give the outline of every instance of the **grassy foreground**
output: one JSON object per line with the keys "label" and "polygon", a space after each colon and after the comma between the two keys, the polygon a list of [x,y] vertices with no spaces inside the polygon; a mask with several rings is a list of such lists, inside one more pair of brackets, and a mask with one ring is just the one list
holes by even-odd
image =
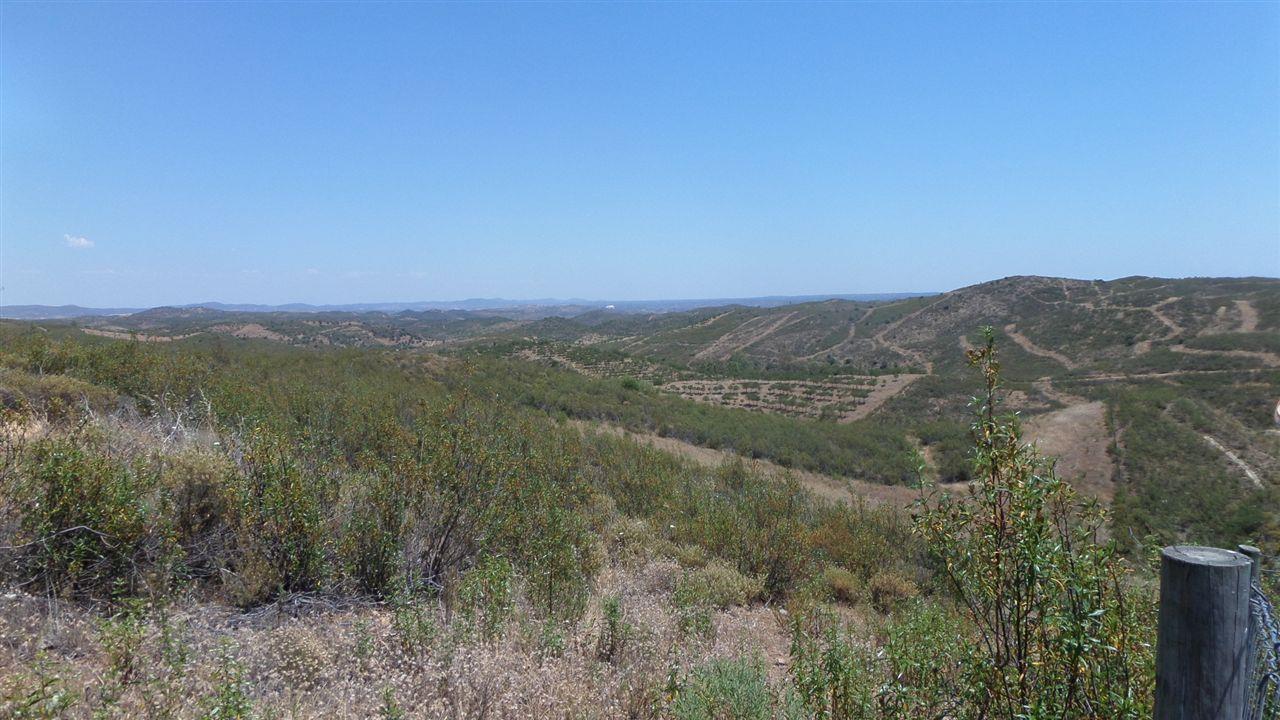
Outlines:
{"label": "grassy foreground", "polygon": [[1099,538],[1103,511],[1079,499],[1021,439],[1015,421],[998,413],[999,366],[990,345],[970,354],[986,390],[974,420],[970,489],[926,488],[912,509],[821,501],[793,482],[757,475],[740,462],[709,471],[612,435],[584,433],[529,405],[493,397],[483,371],[440,383],[428,357],[366,351],[308,351],[249,344],[160,347],[7,334],[0,357],[4,413],[0,443],[0,715],[17,717],[664,717],[683,718],[1146,717],[1150,712],[1152,608],[1151,583]]}

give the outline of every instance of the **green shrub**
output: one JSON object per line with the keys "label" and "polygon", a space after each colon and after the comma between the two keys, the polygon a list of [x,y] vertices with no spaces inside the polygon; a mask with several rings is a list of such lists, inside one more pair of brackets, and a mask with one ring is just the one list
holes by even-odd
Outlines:
{"label": "green shrub", "polygon": [[414,430],[414,445],[403,453],[393,469],[406,494],[405,573],[411,587],[444,584],[483,555],[504,556],[523,579],[531,602],[546,613],[562,617],[578,617],[584,611],[590,582],[600,562],[584,509],[590,506],[591,494],[575,470],[581,451],[573,436],[520,422],[491,406],[473,404],[465,396],[419,419]]}
{"label": "green shrub", "polygon": [[673,604],[676,610],[677,626],[682,636],[709,641],[715,638],[716,631],[714,619],[714,607],[703,597],[696,594],[687,586],[682,587],[678,586],[673,595]]}
{"label": "green shrub", "polygon": [[101,597],[138,593],[166,593],[181,555],[170,524],[172,513],[159,489],[158,475],[153,464],[141,461],[132,464],[108,454],[100,437],[82,435],[74,438],[52,438],[36,442],[24,456],[20,472],[7,492],[20,509],[21,534],[13,544],[12,569],[26,581],[41,581],[55,594]]}
{"label": "green shrub", "polygon": [[861,498],[855,498],[852,502],[819,508],[809,539],[815,550],[833,564],[847,569],[865,581],[878,571],[904,567],[923,554],[921,543],[912,533],[910,523],[901,510],[889,504],[871,505]]}
{"label": "green shrub", "polygon": [[672,714],[679,720],[718,720],[730,718],[737,720],[772,720],[779,705],[768,686],[765,671],[759,663],[741,659],[729,660],[715,660],[694,669],[683,683],[672,706]]}
{"label": "green shrub", "polygon": [[968,661],[965,632],[959,620],[938,605],[916,601],[910,604],[887,628],[887,640],[883,648],[886,681],[880,688],[878,702],[883,716],[904,719],[926,717],[932,718],[959,717],[964,715],[962,685]]}
{"label": "green shrub", "polygon": [[67,717],[82,698],[80,694],[71,688],[49,659],[42,653],[36,656],[33,668],[6,673],[0,677],[0,716],[23,720],[50,720]]}
{"label": "green shrub", "polygon": [[235,534],[239,575],[238,594],[241,601],[249,603],[264,601],[277,592],[315,590],[326,576],[327,540],[330,536],[323,509],[332,505],[328,497],[326,469],[314,463],[315,455],[304,448],[299,452],[286,438],[265,428],[258,428],[247,437],[243,451],[242,467],[230,487],[231,524]]}
{"label": "green shrub", "polygon": [[243,663],[236,659],[234,646],[228,642],[220,646],[218,661],[212,677],[212,691],[204,700],[204,711],[200,717],[204,720],[248,720],[256,716],[254,704],[250,695],[251,685],[247,677],[247,669]]}
{"label": "green shrub", "polygon": [[392,631],[404,650],[413,655],[420,655],[431,649],[438,637],[440,629],[436,621],[435,605],[423,602],[413,594],[402,591],[392,596],[390,603],[392,611]]}
{"label": "green shrub", "polygon": [[747,604],[764,596],[764,582],[758,578],[749,577],[720,562],[712,561],[703,567],[688,571],[677,581],[675,593],[682,605],[700,604],[720,609]]}
{"label": "green shrub", "polygon": [[902,602],[917,596],[919,591],[914,582],[893,571],[886,570],[875,573],[868,582],[867,590],[874,607],[882,612],[890,612]]}
{"label": "green shrub", "polygon": [[229,485],[237,470],[225,455],[206,449],[188,448],[179,452],[166,455],[159,462],[159,481],[173,515],[172,524],[174,536],[181,547],[185,572],[197,578],[214,577],[230,563],[231,541],[229,526],[231,515]]}
{"label": "green shrub", "polygon": [[870,649],[841,630],[832,616],[819,610],[807,616],[796,616],[793,620],[791,651],[791,680],[800,701],[812,717],[833,720],[876,718],[876,696],[879,679],[873,667],[874,659]]}
{"label": "green shrub", "polygon": [[864,583],[853,573],[843,568],[835,566],[829,566],[823,569],[821,580],[831,598],[851,605],[856,603],[862,598],[864,591]]}
{"label": "green shrub", "polygon": [[613,563],[626,567],[634,567],[647,561],[660,547],[659,538],[649,523],[642,519],[627,517],[618,517],[607,525],[603,533],[607,553]]}
{"label": "green shrub", "polygon": [[115,393],[77,378],[58,374],[37,375],[14,369],[0,368],[0,406],[11,408],[21,407],[45,416],[54,421],[79,419],[86,409],[104,413],[118,403],[119,399]]}
{"label": "green shrub", "polygon": [[991,717],[1077,717],[1146,718],[1151,713],[1152,664],[1153,597],[1130,586],[1127,567],[1118,558],[1114,542],[1103,541],[1098,533],[1107,518],[1094,501],[1082,501],[1022,437],[1016,417],[996,414],[1001,372],[990,329],[985,346],[968,354],[983,376],[985,392],[973,426],[975,479],[970,495],[961,499],[936,490],[918,505],[915,524],[937,559],[977,635],[970,643],[966,696],[976,714]]}
{"label": "green shrub", "polygon": [[491,641],[499,636],[514,611],[515,581],[515,571],[510,561],[498,556],[484,556],[476,565],[464,575],[458,591],[458,599],[462,620],[477,630],[482,638]]}
{"label": "green shrub", "polygon": [[597,644],[597,656],[601,661],[617,663],[635,634],[635,629],[626,619],[621,597],[615,594],[602,600],[602,624]]}
{"label": "green shrub", "polygon": [[376,472],[366,475],[352,475],[347,478],[349,505],[345,510],[339,550],[346,576],[354,581],[360,590],[385,596],[397,590],[396,581],[402,573],[404,527],[406,522],[406,498],[396,477],[386,472]]}
{"label": "green shrub", "polygon": [[704,568],[711,560],[707,552],[702,546],[695,544],[682,544],[671,547],[671,557],[684,568]]}

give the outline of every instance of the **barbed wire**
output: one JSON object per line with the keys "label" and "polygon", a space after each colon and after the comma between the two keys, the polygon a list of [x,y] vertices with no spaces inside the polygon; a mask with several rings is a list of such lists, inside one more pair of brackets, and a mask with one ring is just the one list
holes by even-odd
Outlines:
{"label": "barbed wire", "polygon": [[1250,649],[1254,657],[1253,672],[1249,682],[1246,710],[1248,720],[1277,720],[1280,716],[1280,628],[1274,607],[1258,583],[1251,585],[1249,605],[1252,634],[1255,639],[1254,647]]}

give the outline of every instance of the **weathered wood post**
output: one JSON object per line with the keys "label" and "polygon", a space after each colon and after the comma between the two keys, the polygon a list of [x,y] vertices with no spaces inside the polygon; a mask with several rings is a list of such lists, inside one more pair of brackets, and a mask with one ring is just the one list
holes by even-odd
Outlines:
{"label": "weathered wood post", "polygon": [[[1253,682],[1256,663],[1258,658],[1254,651],[1257,646],[1257,636],[1259,629],[1253,622],[1249,622],[1246,637],[1246,661],[1244,670],[1246,701],[1246,710],[1251,692],[1254,688],[1249,685]],[[1239,552],[1249,558],[1251,563],[1250,582],[1251,586],[1260,583],[1262,554],[1260,549],[1254,546],[1241,544],[1237,548]]]}
{"label": "weathered wood post", "polygon": [[1245,717],[1247,638],[1249,623],[1249,587],[1252,563],[1248,557],[1230,550],[1193,546],[1172,546],[1164,548],[1162,556],[1156,666],[1155,720],[1241,720]]}

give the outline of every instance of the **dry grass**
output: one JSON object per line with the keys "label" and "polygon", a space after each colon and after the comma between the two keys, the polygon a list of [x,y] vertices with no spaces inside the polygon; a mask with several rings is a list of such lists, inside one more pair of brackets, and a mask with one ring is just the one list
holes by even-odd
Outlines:
{"label": "dry grass", "polygon": [[[16,716],[18,705],[32,698],[66,697],[72,704],[54,714],[63,717],[201,718],[218,704],[243,696],[259,715],[298,718],[365,718],[404,712],[404,717],[497,718],[562,717],[594,718],[657,717],[665,713],[667,678],[713,658],[761,657],[777,681],[785,675],[788,638],[781,617],[765,606],[737,607],[715,614],[713,637],[686,637],[680,630],[670,596],[680,567],[668,561],[653,561],[634,568],[612,568],[601,572],[589,614],[575,624],[547,629],[528,608],[520,608],[508,629],[492,642],[484,641],[436,603],[416,609],[423,623],[410,632],[389,605],[351,602],[339,607],[321,598],[301,598],[249,612],[206,603],[179,603],[160,611],[146,610],[133,625],[128,614],[105,620],[90,609],[12,591],[0,597],[0,715]],[[602,628],[601,599],[621,596],[625,621],[632,629],[620,654],[601,661],[596,648]]]}

